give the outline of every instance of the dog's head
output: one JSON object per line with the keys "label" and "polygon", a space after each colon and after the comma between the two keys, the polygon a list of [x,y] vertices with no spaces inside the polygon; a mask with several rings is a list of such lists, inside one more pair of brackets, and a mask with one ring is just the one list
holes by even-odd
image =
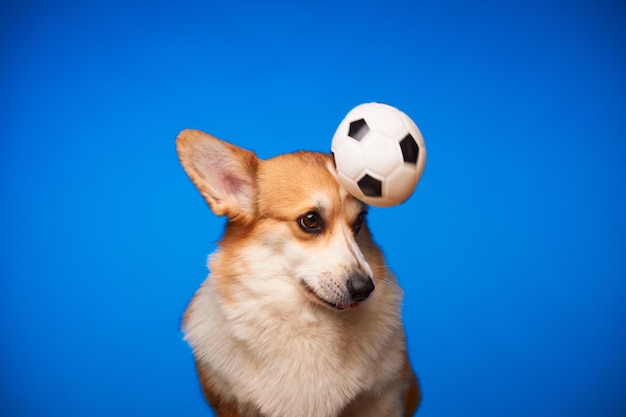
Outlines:
{"label": "dog's head", "polygon": [[229,218],[220,244],[219,261],[212,269],[219,268],[221,292],[227,297],[236,297],[235,291],[245,290],[257,294],[282,291],[279,287],[294,289],[309,301],[337,310],[351,309],[367,299],[374,290],[378,272],[384,268],[381,254],[372,242],[365,223],[366,206],[346,192],[338,182],[331,154],[300,152],[282,155],[262,161],[254,153],[224,142],[198,130],[185,130],[177,137],[177,149],[182,165],[215,214]]}

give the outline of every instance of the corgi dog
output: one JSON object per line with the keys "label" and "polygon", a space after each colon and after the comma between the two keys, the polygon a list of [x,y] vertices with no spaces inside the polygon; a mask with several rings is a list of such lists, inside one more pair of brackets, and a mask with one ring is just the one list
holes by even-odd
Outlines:
{"label": "corgi dog", "polygon": [[402,292],[395,277],[388,268],[380,248],[374,243],[366,222],[367,206],[350,195],[339,183],[332,155],[301,151],[261,160],[253,153],[197,130],[183,130],[176,139],[176,147],[182,166],[215,214],[227,218],[222,238],[208,262],[210,274],[194,295],[183,316],[183,332],[193,351],[198,376],[204,396],[218,417],[406,417],[414,415],[421,398],[418,382],[409,361],[401,313]]}

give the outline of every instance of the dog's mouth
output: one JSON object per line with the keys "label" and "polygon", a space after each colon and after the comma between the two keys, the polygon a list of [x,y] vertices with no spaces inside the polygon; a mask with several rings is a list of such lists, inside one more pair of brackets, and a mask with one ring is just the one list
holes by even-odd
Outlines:
{"label": "dog's mouth", "polygon": [[327,299],[321,296],[310,287],[306,282],[302,280],[301,283],[306,293],[315,301],[320,302],[325,305],[335,310],[347,310],[355,308],[359,306],[359,303],[351,300],[346,300],[342,299],[334,302]]}

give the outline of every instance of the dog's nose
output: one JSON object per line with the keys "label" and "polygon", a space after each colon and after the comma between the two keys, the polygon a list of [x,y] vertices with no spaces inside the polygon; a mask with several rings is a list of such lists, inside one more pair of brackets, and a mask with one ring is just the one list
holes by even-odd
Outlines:
{"label": "dog's nose", "polygon": [[371,294],[375,287],[373,282],[371,278],[367,276],[360,274],[356,273],[351,275],[348,279],[346,284],[349,293],[352,298],[355,302],[360,302],[365,300]]}

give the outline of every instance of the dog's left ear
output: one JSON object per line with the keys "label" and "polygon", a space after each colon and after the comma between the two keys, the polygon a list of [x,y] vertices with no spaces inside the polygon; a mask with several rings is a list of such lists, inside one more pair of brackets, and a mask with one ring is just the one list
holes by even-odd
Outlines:
{"label": "dog's left ear", "polygon": [[254,217],[256,209],[256,197],[255,178],[259,160],[254,153],[230,144],[198,130],[186,129],[177,136],[176,145],[179,158],[184,169],[205,199],[215,214],[221,216],[228,216],[230,220],[248,222]]}

